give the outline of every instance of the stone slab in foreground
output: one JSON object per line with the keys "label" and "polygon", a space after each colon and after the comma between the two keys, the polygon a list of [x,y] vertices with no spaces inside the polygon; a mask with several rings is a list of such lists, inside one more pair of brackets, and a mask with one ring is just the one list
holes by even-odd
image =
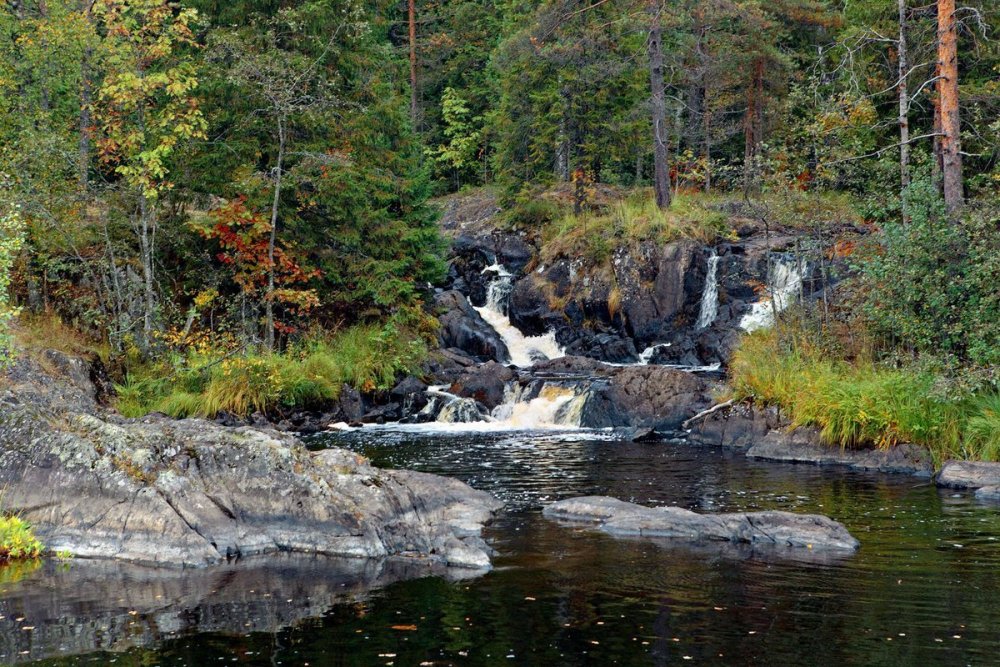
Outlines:
{"label": "stone slab in foreground", "polygon": [[51,372],[24,358],[0,382],[0,500],[4,511],[16,512],[26,519],[49,550],[64,551],[81,558],[112,559],[148,565],[201,567],[240,557],[286,552],[357,558],[410,557],[428,562],[475,569],[489,568],[491,551],[480,536],[481,528],[503,504],[488,494],[473,489],[460,481],[418,472],[380,470],[362,457],[339,448],[311,453],[297,439],[268,430],[229,428],[201,420],[176,420],[153,416],[134,421],[103,413],[94,402],[87,377]]}
{"label": "stone slab in foreground", "polygon": [[677,507],[663,507],[651,508],[607,497],[591,496],[563,500],[548,505],[543,512],[547,518],[562,521],[590,524],[596,529],[614,536],[635,536],[684,540],[693,542],[716,541],[783,547],[853,551],[858,549],[860,544],[843,525],[825,516],[772,511],[707,515],[693,512]]}

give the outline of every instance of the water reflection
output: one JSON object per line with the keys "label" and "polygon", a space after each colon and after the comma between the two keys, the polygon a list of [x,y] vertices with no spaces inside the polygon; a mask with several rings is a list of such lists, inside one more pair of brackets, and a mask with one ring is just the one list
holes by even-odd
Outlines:
{"label": "water reflection", "polygon": [[[360,563],[295,565],[176,574],[163,579],[115,565],[75,563],[65,572],[51,564],[15,583],[0,584],[0,664],[25,649],[31,658],[77,652],[75,657],[54,657],[44,664],[206,665],[224,661],[247,665],[578,665],[707,663],[724,665],[911,664],[988,664],[996,662],[1000,636],[1000,516],[995,508],[978,504],[967,494],[940,492],[924,480],[752,461],[717,450],[568,439],[558,434],[427,435],[361,431],[320,439],[360,450],[379,464],[454,475],[506,499],[509,511],[488,531],[498,554],[494,572],[462,583],[390,570],[366,571]],[[666,541],[622,540],[545,521],[538,510],[548,501],[583,494],[604,494],[646,504],[674,504],[700,511],[776,509],[825,513],[845,523],[862,544],[861,551],[845,560],[812,555],[763,553],[738,545],[687,546]],[[8,614],[21,614],[37,628],[23,632]]]}

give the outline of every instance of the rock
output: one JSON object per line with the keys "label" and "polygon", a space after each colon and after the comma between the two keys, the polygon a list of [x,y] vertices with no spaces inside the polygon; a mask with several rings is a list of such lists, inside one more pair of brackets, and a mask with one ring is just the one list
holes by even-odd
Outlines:
{"label": "rock", "polygon": [[842,465],[853,469],[929,477],[933,474],[933,459],[927,450],[916,445],[902,444],[887,450],[865,449],[846,449],[822,444],[819,434],[815,429],[800,428],[792,431],[771,431],[761,440],[748,449],[747,456],[755,459],[823,465]]}
{"label": "rock", "polygon": [[1000,486],[1000,463],[961,461],[952,460],[945,463],[936,478],[937,486],[960,489],[978,489],[984,487],[991,487]]}
{"label": "rock", "polygon": [[365,408],[363,399],[360,393],[348,384],[342,384],[340,395],[336,403],[336,408],[334,411],[335,418],[330,421],[344,421],[350,423],[356,423],[360,421],[365,413]]}
{"label": "rock", "polygon": [[711,402],[706,382],[694,374],[658,366],[633,366],[617,368],[611,375],[609,384],[596,390],[626,418],[629,426],[651,427],[663,431],[676,430],[690,415],[708,407]]}
{"label": "rock", "polygon": [[487,411],[476,400],[469,398],[459,398],[443,406],[437,416],[437,421],[445,423],[472,423],[486,421],[490,419]]}
{"label": "rock", "polygon": [[490,410],[503,403],[507,384],[515,379],[517,375],[514,371],[495,362],[489,362],[472,369],[461,376],[453,383],[450,389],[451,393],[466,398],[474,399]]}
{"label": "rock", "polygon": [[976,499],[989,502],[1000,502],[1000,486],[985,486],[976,490],[975,495]]}
{"label": "rock", "polygon": [[548,282],[533,273],[516,282],[511,293],[508,311],[509,318],[516,327],[528,336],[535,336],[542,335],[566,322],[566,318],[551,307],[548,293],[550,286]]}
{"label": "rock", "polygon": [[805,515],[776,511],[708,515],[700,514],[678,507],[663,507],[651,508],[607,497],[591,496],[558,501],[547,506],[542,512],[546,517],[557,520],[590,524],[600,531],[616,536],[634,536],[677,539],[695,542],[710,541],[725,541],[782,547],[855,551],[861,546],[842,524],[822,515]]}
{"label": "rock", "polygon": [[472,307],[463,295],[456,291],[449,291],[435,296],[435,305],[442,314],[440,315],[441,329],[439,335],[442,346],[446,348],[452,347],[457,348],[482,361],[494,360],[503,363],[509,362],[510,357],[506,345],[498,334]]}
{"label": "rock", "polygon": [[362,457],[338,448],[312,453],[290,435],[250,427],[228,428],[203,420],[173,420],[153,416],[136,420],[64,409],[64,405],[81,406],[84,389],[52,377],[36,365],[34,376],[0,378],[0,486],[5,510],[15,512],[29,521],[47,548],[85,558],[113,559],[152,565],[196,567],[217,564],[231,558],[285,552],[364,558],[418,557],[458,567],[488,568],[490,552],[478,535],[479,529],[501,505],[497,500],[458,481],[427,474],[375,469]]}
{"label": "rock", "polygon": [[638,354],[631,339],[611,334],[602,333],[592,336],[582,336],[566,347],[566,353],[570,355],[578,355],[609,363],[625,364],[638,362]]}
{"label": "rock", "polygon": [[772,430],[781,428],[783,424],[775,408],[758,409],[744,404],[738,404],[714,413],[692,424],[688,439],[693,443],[737,449],[746,449],[760,441]]}

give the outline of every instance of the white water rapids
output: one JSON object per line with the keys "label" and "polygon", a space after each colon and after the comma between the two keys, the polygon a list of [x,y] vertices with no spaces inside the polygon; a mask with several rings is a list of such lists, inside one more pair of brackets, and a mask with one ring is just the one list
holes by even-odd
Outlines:
{"label": "white water rapids", "polygon": [[497,277],[488,285],[486,302],[484,306],[475,309],[491,327],[495,329],[507,346],[512,364],[522,368],[530,367],[539,360],[554,359],[565,356],[565,352],[557,343],[554,330],[542,336],[526,336],[511,323],[508,313],[509,300],[513,287],[513,276],[501,264],[494,264],[484,269],[482,273],[495,273]]}
{"label": "white water rapids", "polygon": [[759,301],[753,304],[750,311],[741,318],[740,327],[748,332],[771,327],[775,324],[776,313],[781,313],[800,297],[804,279],[803,271],[797,258],[793,256],[774,255],[770,260],[768,274],[768,284],[765,296]]}

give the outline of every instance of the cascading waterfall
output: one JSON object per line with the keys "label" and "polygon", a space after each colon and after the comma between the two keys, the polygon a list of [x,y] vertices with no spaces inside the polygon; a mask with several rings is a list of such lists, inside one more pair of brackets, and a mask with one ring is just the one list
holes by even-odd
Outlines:
{"label": "cascading waterfall", "polygon": [[791,255],[772,255],[769,262],[767,291],[765,297],[752,305],[751,310],[741,319],[740,327],[749,332],[764,328],[769,328],[775,324],[775,314],[783,311],[793,303],[801,294],[804,277],[798,258]]}
{"label": "cascading waterfall", "polygon": [[435,423],[412,425],[419,429],[430,430],[445,428],[453,430],[492,431],[527,430],[571,430],[580,428],[583,412],[588,396],[587,392],[555,384],[547,384],[535,393],[515,382],[507,386],[503,403],[495,408],[491,414],[486,414],[474,399],[462,398],[436,388],[432,388],[434,399],[446,402],[433,408],[430,404],[427,409],[438,411]]}
{"label": "cascading waterfall", "polygon": [[718,265],[720,259],[714,248],[708,261],[708,268],[705,286],[702,296],[700,311],[696,326],[697,329],[704,329],[710,326],[714,321],[718,314]]}
{"label": "cascading waterfall", "polygon": [[496,278],[488,284],[486,304],[476,310],[490,326],[496,330],[508,348],[511,363],[519,367],[529,367],[539,360],[559,358],[565,356],[565,351],[556,343],[555,332],[533,337],[526,336],[512,324],[508,315],[510,296],[513,290],[514,277],[501,264],[494,264],[484,269],[482,273],[496,273]]}

